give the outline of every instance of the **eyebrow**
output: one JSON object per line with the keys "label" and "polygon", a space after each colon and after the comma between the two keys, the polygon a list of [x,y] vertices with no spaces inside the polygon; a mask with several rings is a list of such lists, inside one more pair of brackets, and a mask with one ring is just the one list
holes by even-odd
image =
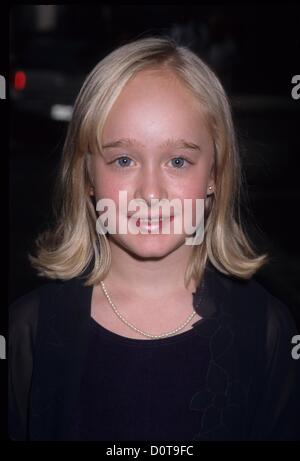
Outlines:
{"label": "eyebrow", "polygon": [[[161,148],[168,147],[172,147],[180,149],[181,148],[197,150],[201,150],[200,146],[190,141],[181,138],[177,139],[169,138],[157,147]],[[134,138],[121,138],[121,139],[114,141],[109,142],[102,146],[103,149],[107,148],[122,147],[135,146],[146,147]]]}

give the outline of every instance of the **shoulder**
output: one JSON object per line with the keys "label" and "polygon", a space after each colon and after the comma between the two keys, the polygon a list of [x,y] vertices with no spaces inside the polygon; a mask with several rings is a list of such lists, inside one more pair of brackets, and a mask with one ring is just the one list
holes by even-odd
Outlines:
{"label": "shoulder", "polygon": [[51,298],[56,293],[61,290],[62,286],[61,282],[57,281],[47,282],[15,299],[9,306],[8,310],[8,314],[10,337],[15,339],[20,336],[21,333],[27,335],[36,330],[39,317],[39,310],[42,298],[43,296],[47,299]]}
{"label": "shoulder", "polygon": [[217,301],[222,307],[225,314],[232,316],[238,323],[251,326],[257,328],[257,332],[262,328],[267,335],[270,341],[274,340],[280,336],[296,334],[296,328],[294,320],[289,307],[285,303],[270,292],[259,282],[253,277],[247,280],[244,280],[223,274],[216,270],[211,270],[211,277],[214,278],[213,287],[217,297]]}
{"label": "shoulder", "polygon": [[86,309],[89,299],[92,290],[84,286],[85,279],[81,277],[75,277],[68,280],[54,280],[44,283],[37,288],[30,291],[22,296],[17,298],[9,307],[8,313],[10,337],[13,344],[17,342],[35,338],[38,329],[47,329],[50,322],[55,321],[59,326],[63,322],[68,323],[76,321],[77,317],[87,315],[88,309]]}
{"label": "shoulder", "polygon": [[230,331],[231,335],[234,340],[237,353],[240,358],[239,364],[246,374],[251,373],[255,376],[260,376],[262,380],[274,378],[274,383],[282,374],[292,383],[291,387],[299,385],[299,374],[296,361],[292,358],[293,339],[297,334],[297,326],[289,307],[266,289],[263,285],[254,278],[242,281],[225,275],[215,270],[212,276],[214,293],[218,314],[217,318],[219,327]]}
{"label": "shoulder", "polygon": [[15,339],[21,331],[25,332],[25,331],[29,332],[29,330],[35,328],[37,323],[39,306],[40,301],[38,288],[31,291],[17,298],[9,307],[8,313],[9,317],[9,327],[10,337]]}

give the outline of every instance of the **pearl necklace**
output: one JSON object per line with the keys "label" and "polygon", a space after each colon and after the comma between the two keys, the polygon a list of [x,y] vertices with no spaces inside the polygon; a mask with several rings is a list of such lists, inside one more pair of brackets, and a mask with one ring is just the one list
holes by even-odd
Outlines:
{"label": "pearl necklace", "polygon": [[160,335],[153,335],[145,332],[137,328],[132,324],[126,320],[118,310],[112,301],[107,291],[103,281],[101,281],[101,286],[104,293],[109,303],[118,317],[119,317],[122,322],[135,331],[145,336],[150,338],[157,339],[169,336],[175,334],[186,326],[195,315],[196,311],[193,312],[182,325],[171,331]]}

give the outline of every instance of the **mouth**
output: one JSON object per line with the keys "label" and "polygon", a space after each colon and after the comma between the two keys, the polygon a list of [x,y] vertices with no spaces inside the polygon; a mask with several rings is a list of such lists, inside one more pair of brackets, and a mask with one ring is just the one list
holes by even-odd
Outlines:
{"label": "mouth", "polygon": [[[136,223],[137,227],[144,227],[148,229],[157,228],[161,228],[164,222],[168,220],[171,222],[174,220],[174,215],[170,215],[172,216],[153,217],[152,219],[147,217],[145,217],[137,218]],[[128,216],[129,220],[130,216]]]}

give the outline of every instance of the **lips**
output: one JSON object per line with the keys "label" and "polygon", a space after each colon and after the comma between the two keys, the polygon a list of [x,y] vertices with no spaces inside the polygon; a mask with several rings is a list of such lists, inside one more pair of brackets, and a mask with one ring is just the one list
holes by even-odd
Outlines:
{"label": "lips", "polygon": [[[151,216],[141,216],[138,218],[137,219],[141,220],[139,221],[154,222],[158,222],[159,220],[170,219],[174,217],[174,215],[163,216],[159,215],[161,216],[152,217],[151,219]],[[128,215],[128,218],[130,218],[134,215],[132,214],[133,215]]]}
{"label": "lips", "polygon": [[161,223],[167,218],[151,219],[143,219],[138,218],[137,221],[137,226],[141,226],[139,225],[150,227],[155,226],[163,224]]}
{"label": "lips", "polygon": [[160,221],[162,221],[166,219],[170,219],[168,217],[164,217],[154,218],[150,219],[152,218],[144,218],[140,217],[142,218],[138,218],[140,222],[149,222],[156,223]]}
{"label": "lips", "polygon": [[150,219],[146,218],[137,218],[136,225],[139,227],[144,227],[148,229],[155,228],[162,228],[163,222],[169,220],[172,222],[174,218],[173,214],[172,216],[168,217],[156,218]]}

